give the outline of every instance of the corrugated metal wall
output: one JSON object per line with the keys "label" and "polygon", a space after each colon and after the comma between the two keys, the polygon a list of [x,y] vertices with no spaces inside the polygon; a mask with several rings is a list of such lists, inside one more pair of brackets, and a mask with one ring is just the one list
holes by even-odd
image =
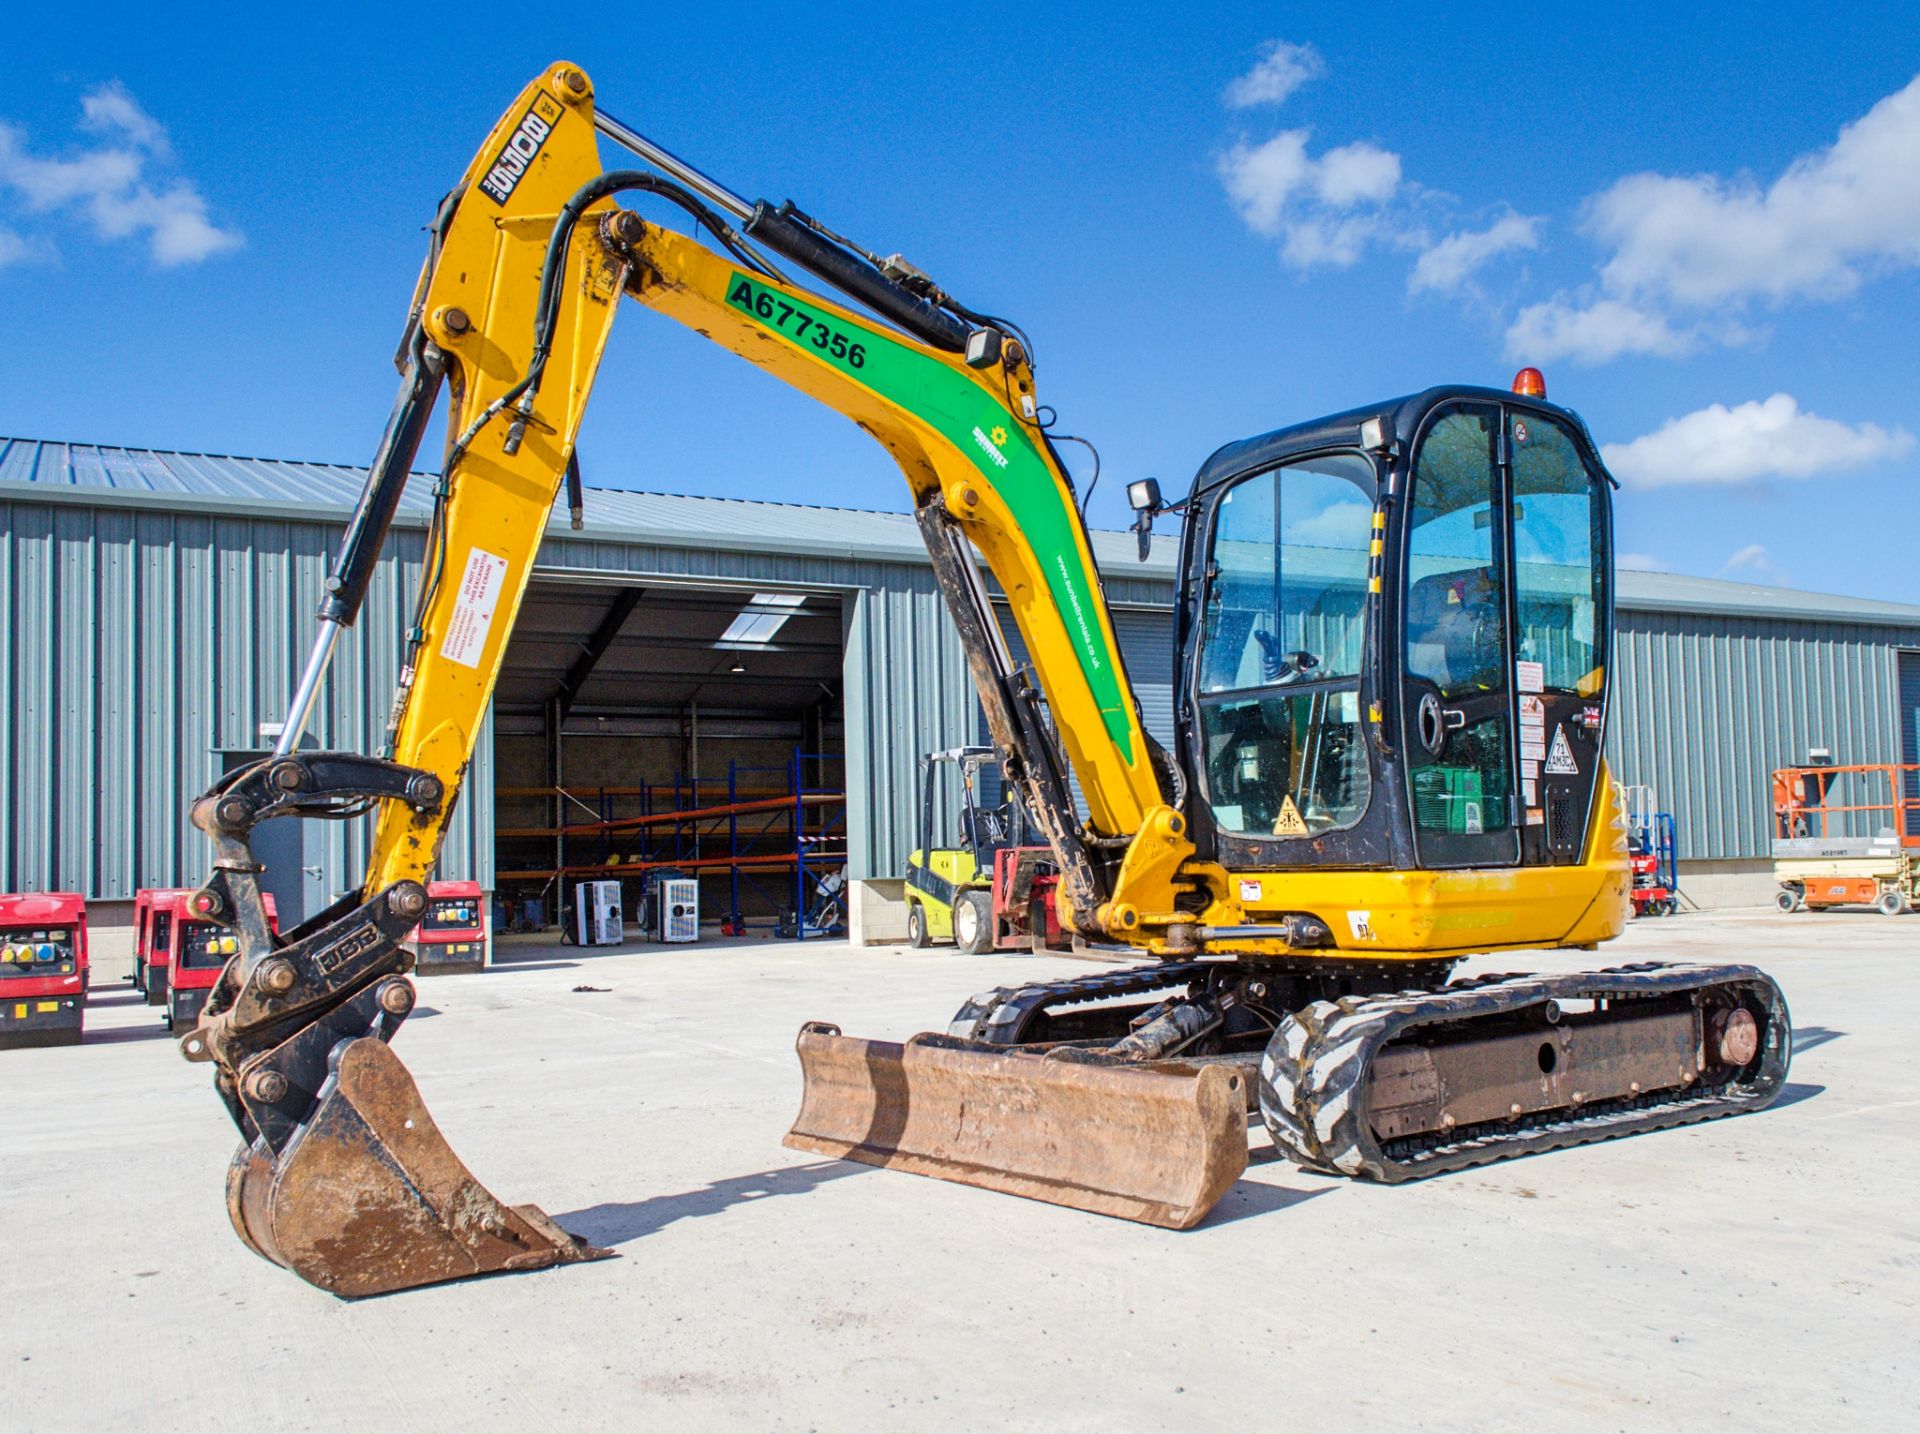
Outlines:
{"label": "corrugated metal wall", "polygon": [[[258,723],[279,720],[312,633],[312,607],[340,525],[68,501],[0,503],[0,671],[7,684],[0,720],[0,885],[8,889],[76,889],[98,898],[126,898],[139,886],[190,884],[205,876],[207,848],[185,819],[187,804],[221,772],[224,750],[258,748]],[[1611,755],[1622,780],[1652,783],[1677,817],[1683,858],[1765,855],[1769,769],[1822,743],[1842,762],[1899,761],[1896,648],[1920,645],[1920,630],[1890,626],[1622,611]],[[845,604],[851,875],[897,875],[914,836],[918,755],[976,739],[977,707],[961,653],[928,568],[903,562],[554,537],[543,551],[541,571],[558,576],[645,575],[837,589]],[[364,751],[376,746],[396,674],[405,612],[417,574],[421,533],[398,529],[360,623],[337,658],[315,734],[323,744]],[[448,841],[443,872],[492,882],[492,737],[489,723]],[[1167,608],[1165,642],[1153,640],[1157,614],[1129,610],[1123,620],[1132,665],[1157,727],[1169,674],[1161,668],[1173,621]],[[311,825],[307,860],[319,859],[328,891],[354,882],[364,859],[365,824]],[[1112,600],[1133,609],[1171,603],[1170,584],[1122,569],[1108,578]]]}
{"label": "corrugated metal wall", "polygon": [[[112,506],[15,502],[0,505],[0,663],[8,685],[0,716],[0,883],[7,890],[73,889],[100,899],[128,898],[141,886],[195,885],[206,876],[211,851],[187,819],[188,804],[224,770],[224,752],[259,748],[258,725],[280,720],[313,631],[312,612],[339,526]],[[321,744],[363,751],[377,741],[396,678],[406,605],[417,581],[421,535],[401,531],[380,568],[366,611],[336,660],[313,732]],[[445,874],[491,880],[492,783],[490,722],[442,860]],[[306,862],[319,864],[327,893],[355,883],[365,858],[366,824],[308,824]]]}
{"label": "corrugated metal wall", "polygon": [[[1897,655],[1899,694],[1899,708],[1897,716],[1902,763],[1920,767],[1920,651],[1903,651]],[[1920,803],[1920,771],[1905,774],[1904,795],[1909,802]],[[1920,836],[1920,805],[1907,811],[1904,829],[1906,836]]]}
{"label": "corrugated metal wall", "polygon": [[1753,858],[1768,855],[1770,834],[1770,773],[1777,766],[1803,760],[1810,746],[1827,746],[1840,764],[1898,762],[1896,648],[1916,642],[1916,630],[1882,626],[1624,611],[1618,615],[1617,684],[1608,751],[1615,774],[1622,782],[1652,784],[1662,806],[1675,814],[1681,859]]}

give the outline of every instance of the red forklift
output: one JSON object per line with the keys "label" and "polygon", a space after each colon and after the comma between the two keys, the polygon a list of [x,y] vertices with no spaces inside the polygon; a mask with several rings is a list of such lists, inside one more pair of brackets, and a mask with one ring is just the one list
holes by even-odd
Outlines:
{"label": "red forklift", "polygon": [[0,894],[0,1048],[77,1044],[82,1037],[89,970],[85,902],[78,893]]}
{"label": "red forklift", "polygon": [[[191,889],[144,890],[136,895],[136,963],[141,962],[148,1004],[165,1007],[164,1022],[169,1031],[194,1026],[227,960],[238,952],[237,937],[227,928],[188,915],[185,900]],[[277,911],[272,894],[263,896],[270,930],[278,932]],[[148,898],[146,925],[140,923],[140,898]]]}
{"label": "red forklift", "polygon": [[406,942],[413,951],[419,976],[478,972],[486,965],[488,954],[488,913],[479,882],[439,880],[429,883],[427,911]]}

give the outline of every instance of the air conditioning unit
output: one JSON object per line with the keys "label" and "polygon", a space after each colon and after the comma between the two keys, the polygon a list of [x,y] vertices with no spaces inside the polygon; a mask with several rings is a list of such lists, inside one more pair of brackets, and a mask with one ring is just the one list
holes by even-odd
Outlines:
{"label": "air conditioning unit", "polygon": [[581,945],[620,944],[624,939],[621,906],[621,888],[617,879],[577,883],[574,906],[576,942]]}
{"label": "air conditioning unit", "polygon": [[698,940],[698,879],[687,878],[665,880],[659,883],[660,940],[670,943],[690,943]]}

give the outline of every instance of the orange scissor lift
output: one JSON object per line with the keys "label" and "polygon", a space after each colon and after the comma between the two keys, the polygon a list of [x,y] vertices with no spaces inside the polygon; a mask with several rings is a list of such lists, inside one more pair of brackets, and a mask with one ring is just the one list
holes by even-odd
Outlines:
{"label": "orange scissor lift", "polygon": [[1920,904],[1920,764],[1834,764],[1816,749],[1807,764],[1780,768],[1772,774],[1773,837],[1772,850],[1780,910],[1787,912],[1867,905],[1891,916],[1910,911]]}

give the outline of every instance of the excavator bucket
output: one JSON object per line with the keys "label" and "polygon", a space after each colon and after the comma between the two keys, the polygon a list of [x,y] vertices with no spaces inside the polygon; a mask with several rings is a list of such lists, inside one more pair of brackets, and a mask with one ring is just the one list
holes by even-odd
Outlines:
{"label": "excavator bucket", "polygon": [[365,1037],[340,1044],[312,1115],[275,1156],[263,1138],[239,1149],[228,1173],[228,1206],[235,1228],[254,1251],[338,1296],[356,1298],[494,1272],[519,1271],[610,1256],[563,1230],[534,1205],[506,1207],[473,1177],[440,1134],[406,1068],[383,1040]]}
{"label": "excavator bucket", "polygon": [[943,1036],[921,1035],[903,1044],[843,1037],[835,1026],[809,1022],[797,1038],[805,1085],[801,1110],[784,1143],[790,1148],[897,1169],[1178,1230],[1196,1225],[1245,1170],[1248,1150],[1246,1076],[1224,1065],[1108,1066],[1026,1052],[998,1053]]}

